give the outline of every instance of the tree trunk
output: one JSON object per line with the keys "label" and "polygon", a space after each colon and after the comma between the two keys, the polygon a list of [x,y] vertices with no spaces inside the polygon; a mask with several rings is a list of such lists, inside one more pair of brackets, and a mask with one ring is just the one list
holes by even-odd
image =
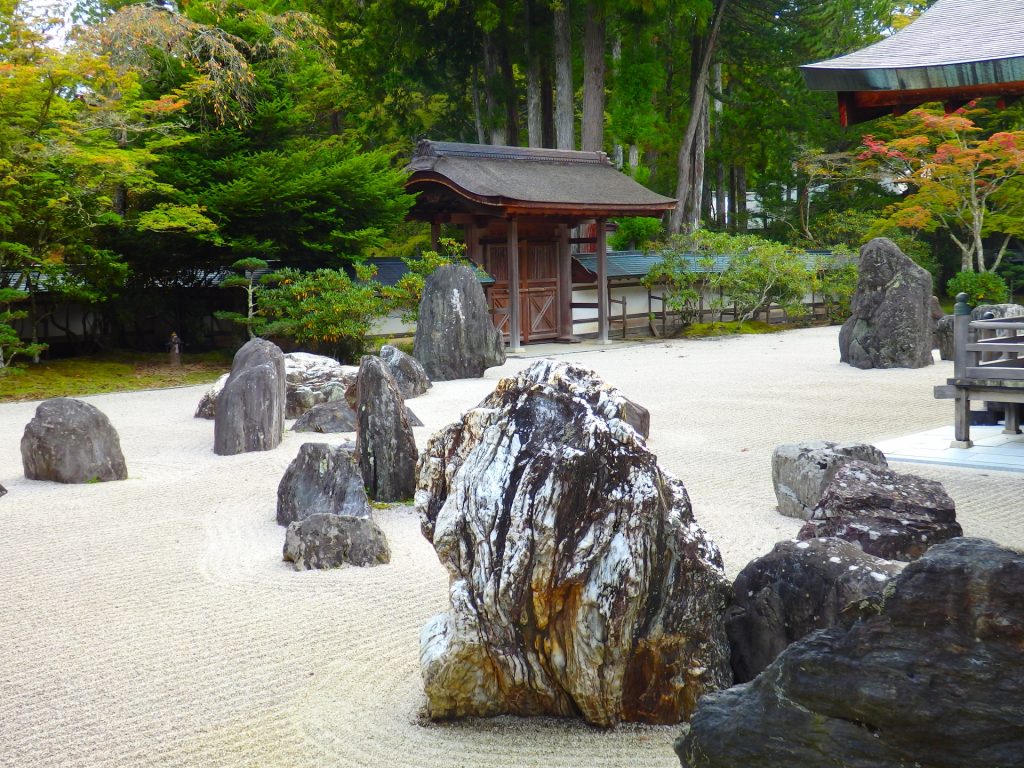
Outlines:
{"label": "tree trunk", "polygon": [[730,166],[729,171],[728,219],[728,229],[735,232],[737,228],[737,197],[737,166]]}
{"label": "tree trunk", "polygon": [[738,231],[742,233],[746,233],[748,226],[747,199],[747,189],[745,167],[741,166],[736,166],[735,170],[736,176],[736,226]]}
{"label": "tree trunk", "polygon": [[592,0],[587,6],[584,24],[584,80],[582,134],[582,149],[588,151],[601,151],[603,147],[603,131],[605,92],[605,40],[606,26],[604,10],[600,3]]}
{"label": "tree trunk", "polygon": [[569,0],[564,0],[561,8],[557,8],[553,10],[554,26],[555,83],[556,87],[555,112],[556,146],[560,149],[570,150],[575,149],[571,44],[571,37],[569,21]]}
{"label": "tree trunk", "polygon": [[543,63],[542,68],[541,92],[542,130],[542,147],[552,148],[556,146],[554,118],[554,98],[549,63]]}
{"label": "tree trunk", "polygon": [[506,128],[504,143],[510,146],[519,146],[519,116],[514,71],[511,60],[507,30],[505,30],[500,39],[498,48],[502,79],[501,97],[504,102],[505,124]]}
{"label": "tree trunk", "polygon": [[692,232],[700,228],[703,205],[704,178],[706,150],[708,138],[708,118],[709,114],[708,103],[705,98],[703,105],[703,118],[700,122],[694,144],[693,174],[690,186],[689,220],[687,222],[687,231]]}
{"label": "tree trunk", "polygon": [[706,92],[711,59],[716,46],[717,39],[728,0],[717,0],[714,15],[706,34],[701,37],[695,36],[695,41],[700,41],[700,57],[694,60],[696,64],[691,89],[692,99],[690,113],[685,134],[678,153],[677,164],[678,176],[676,196],[679,202],[671,214],[669,221],[669,231],[676,234],[681,231],[684,219],[684,210],[688,204],[692,205],[690,199],[693,195],[694,187],[701,185],[699,180],[694,184],[695,177],[694,164],[696,159],[695,144],[699,128],[705,118]]}
{"label": "tree trunk", "polygon": [[507,143],[502,112],[497,92],[500,87],[499,55],[493,33],[486,33],[483,40],[484,76],[485,128],[488,135],[489,143],[493,145],[503,145]]}
{"label": "tree trunk", "polygon": [[[715,217],[718,228],[724,230],[727,224],[726,209],[726,194],[725,165],[720,156],[715,165]],[[722,69],[721,63],[716,63],[713,68],[713,88],[715,96],[714,103],[714,121],[712,127],[712,140],[717,148],[721,142],[721,127],[723,108],[723,103],[718,97],[722,92],[723,88]]]}
{"label": "tree trunk", "polygon": [[475,62],[472,67],[471,80],[471,96],[475,127],[476,131],[478,144],[484,144],[486,141],[481,112],[478,78],[478,71]]}
{"label": "tree trunk", "polygon": [[528,147],[543,147],[543,120],[541,100],[541,70],[539,54],[535,41],[535,36],[533,23],[534,13],[534,0],[523,0],[524,50],[526,62],[527,122]]}

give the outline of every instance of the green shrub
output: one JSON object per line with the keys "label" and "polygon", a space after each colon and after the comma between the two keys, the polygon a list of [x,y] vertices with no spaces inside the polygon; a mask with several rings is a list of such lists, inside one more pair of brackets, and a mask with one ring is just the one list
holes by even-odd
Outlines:
{"label": "green shrub", "polygon": [[844,250],[838,249],[828,256],[822,256],[817,259],[815,272],[812,278],[812,291],[821,296],[829,322],[834,324],[843,322],[850,315],[852,297],[855,291],[858,278],[858,267],[857,260]]}
{"label": "green shrub", "polygon": [[955,298],[957,294],[962,292],[968,294],[968,302],[973,306],[984,304],[993,304],[1007,302],[1009,295],[1008,287],[1004,279],[994,272],[973,272],[963,271],[956,275],[947,282],[946,291],[951,298]]}
{"label": "green shrub", "polygon": [[649,243],[656,240],[662,235],[663,229],[661,220],[656,218],[640,217],[632,217],[617,220],[618,228],[609,238],[609,245],[612,250],[628,250],[645,247]]}
{"label": "green shrub", "polygon": [[257,288],[258,312],[269,321],[261,330],[264,335],[286,337],[317,352],[333,356],[342,361],[357,362],[367,345],[367,337],[374,319],[387,313],[387,303],[381,294],[381,286],[364,273],[359,273],[360,281],[355,281],[343,270],[324,269],[303,273],[293,269],[284,269],[274,274],[272,283]]}

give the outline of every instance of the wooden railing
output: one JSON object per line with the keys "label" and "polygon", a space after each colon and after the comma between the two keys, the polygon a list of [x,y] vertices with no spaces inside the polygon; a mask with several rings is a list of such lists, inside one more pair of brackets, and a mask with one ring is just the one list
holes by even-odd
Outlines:
{"label": "wooden railing", "polygon": [[961,379],[996,381],[1024,381],[1024,317],[971,319],[970,314],[960,314],[954,316],[954,378]]}
{"label": "wooden railing", "polygon": [[[627,337],[628,323],[627,301],[625,295],[620,299],[613,298],[609,296],[609,310],[611,309],[611,304],[617,304],[621,306],[621,313],[617,314],[609,311],[609,331],[610,332],[612,323],[621,323],[622,336],[623,340]],[[571,309],[599,309],[598,302],[571,302]],[[573,326],[580,324],[597,322],[597,318],[583,319],[577,319],[573,317]]]}
{"label": "wooden railing", "polygon": [[998,319],[990,316],[973,321],[966,294],[960,293],[954,309],[954,376],[943,386],[935,386],[935,398],[954,400],[954,439],[951,447],[970,448],[971,399],[1002,404],[1004,409],[1004,434],[1020,434],[1020,412],[1024,399],[1024,317]]}

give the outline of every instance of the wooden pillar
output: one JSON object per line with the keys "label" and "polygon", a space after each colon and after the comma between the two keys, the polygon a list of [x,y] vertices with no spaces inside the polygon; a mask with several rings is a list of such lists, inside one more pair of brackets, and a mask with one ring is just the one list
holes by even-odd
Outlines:
{"label": "wooden pillar", "polygon": [[475,223],[466,224],[466,235],[467,255],[470,260],[479,267],[484,268],[484,259],[482,246],[480,241],[481,235],[481,228]]}
{"label": "wooden pillar", "polygon": [[952,448],[971,448],[973,444],[970,438],[970,402],[967,388],[957,387],[955,396],[954,429],[954,439],[951,443]]}
{"label": "wooden pillar", "polygon": [[1004,434],[1010,434],[1012,435],[1021,434],[1020,423],[1020,409],[1021,405],[1018,403],[1004,403]]}
{"label": "wooden pillar", "polygon": [[609,303],[607,275],[607,244],[605,219],[599,217],[596,221],[597,284],[598,296],[598,339],[600,343],[609,343]]}
{"label": "wooden pillar", "polygon": [[508,264],[509,304],[509,349],[513,352],[521,351],[520,286],[519,259],[518,224],[516,217],[510,216],[507,225],[507,246],[506,251]]}
{"label": "wooden pillar", "polygon": [[437,251],[439,247],[440,231],[440,222],[434,221],[431,224],[431,248],[435,251]]}
{"label": "wooden pillar", "polygon": [[[957,294],[954,310],[954,381],[959,384],[966,376],[969,354],[967,350],[969,339],[971,315],[966,293]],[[958,386],[955,393],[954,408],[954,439],[951,443],[952,448],[970,448],[973,444],[970,438],[970,401],[967,388],[963,386]]]}
{"label": "wooden pillar", "polygon": [[572,286],[572,257],[570,243],[569,225],[560,225],[558,229],[557,256],[559,268],[559,316],[560,338],[566,340],[574,340],[573,331]]}

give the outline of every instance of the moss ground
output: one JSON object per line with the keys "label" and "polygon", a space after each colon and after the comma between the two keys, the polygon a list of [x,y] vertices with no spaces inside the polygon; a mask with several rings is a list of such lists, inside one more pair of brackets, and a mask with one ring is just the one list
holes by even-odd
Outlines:
{"label": "moss ground", "polygon": [[47,361],[36,364],[18,362],[19,368],[0,369],[0,402],[44,399],[63,396],[75,396],[113,392],[185,386],[211,382],[230,368],[230,358],[222,354],[182,355],[181,367],[171,367],[167,354],[111,353],[98,356],[80,357]]}

